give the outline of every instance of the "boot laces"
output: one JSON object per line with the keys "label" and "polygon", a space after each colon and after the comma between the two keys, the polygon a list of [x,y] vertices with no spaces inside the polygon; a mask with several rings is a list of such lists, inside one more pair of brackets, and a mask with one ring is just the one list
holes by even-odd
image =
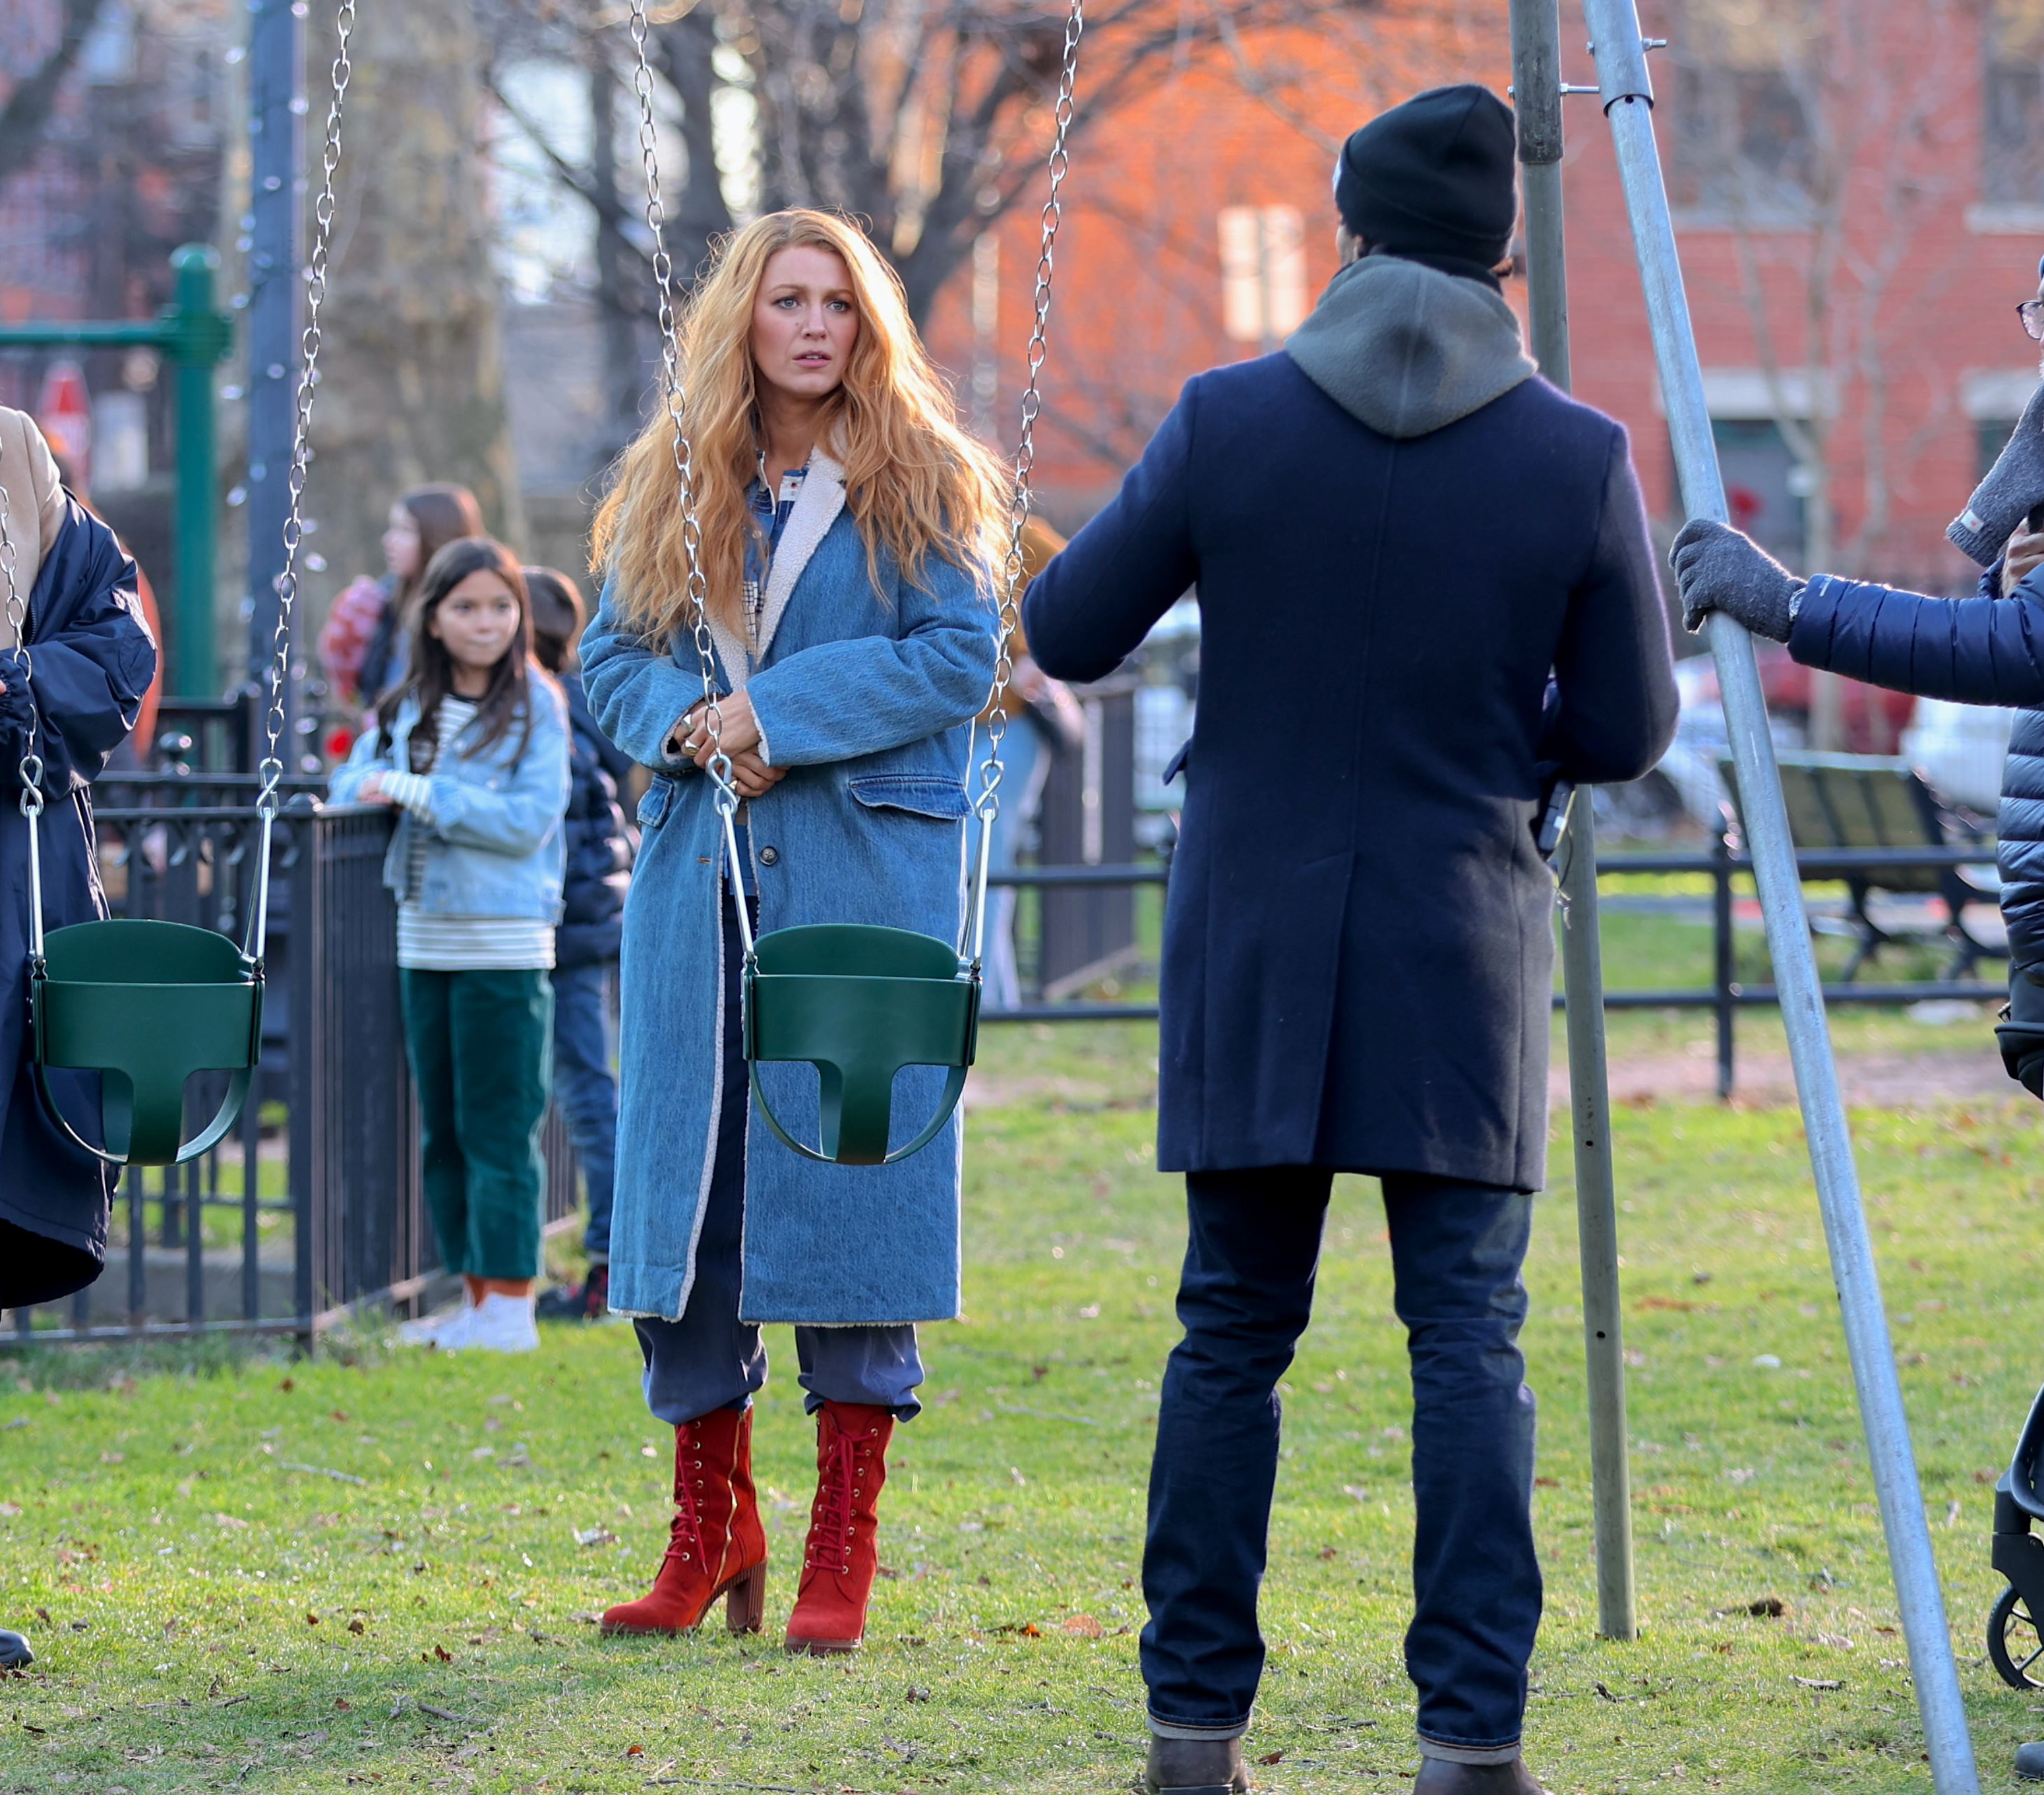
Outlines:
{"label": "boot laces", "polygon": [[829,1456],[820,1469],[818,1492],[813,1511],[805,1557],[805,1567],[849,1574],[855,1517],[855,1498],[860,1460],[870,1443],[870,1436],[840,1433],[829,1448]]}
{"label": "boot laces", "polygon": [[697,1494],[701,1479],[690,1476],[691,1471],[700,1471],[701,1444],[690,1423],[678,1428],[678,1452],[674,1494],[674,1508],[667,1556],[699,1567],[705,1566],[705,1551]]}

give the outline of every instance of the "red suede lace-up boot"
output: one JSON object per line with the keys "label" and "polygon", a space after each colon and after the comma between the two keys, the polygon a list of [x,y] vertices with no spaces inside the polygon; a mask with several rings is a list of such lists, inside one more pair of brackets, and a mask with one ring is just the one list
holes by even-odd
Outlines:
{"label": "red suede lace-up boot", "polygon": [[886,1479],[886,1452],[895,1421],[891,1410],[880,1406],[826,1402],[819,1413],[818,1479],[797,1597],[784,1641],[789,1652],[824,1655],[855,1651],[862,1643],[869,1599],[878,1568],[876,1504]]}
{"label": "red suede lace-up boot", "polygon": [[603,1634],[674,1634],[694,1629],[718,1598],[726,1597],[726,1622],[732,1632],[757,1632],[761,1625],[766,1581],[766,1540],[759,1512],[751,1465],[751,1410],[720,1409],[676,1428],[675,1509],[668,1548],[651,1592],[638,1601],[611,1608],[602,1616]]}

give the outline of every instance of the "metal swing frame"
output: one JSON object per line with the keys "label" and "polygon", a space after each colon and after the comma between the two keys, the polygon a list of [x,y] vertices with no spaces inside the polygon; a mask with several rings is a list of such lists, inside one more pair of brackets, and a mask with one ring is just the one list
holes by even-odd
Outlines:
{"label": "metal swing frame", "polygon": [[[1934,1784],[1939,1795],[1978,1795],[1978,1777],[1836,1068],[1751,636],[1728,616],[1713,612],[1706,627],[1719,681],[1748,838],[1855,1386]],[[1568,87],[1559,80],[1558,0],[1512,0],[1535,352],[1566,377],[1566,324],[1560,209],[1561,96],[1595,91],[1612,133],[1685,508],[1689,516],[1725,520],[1728,513],[1653,124],[1654,96],[1635,0],[1583,0],[1599,81],[1596,89]],[[1590,1360],[1600,1609],[1609,1632],[1631,1637],[1631,1541],[1624,1461],[1624,1417],[1600,997],[1594,938],[1595,865],[1586,805],[1577,804],[1569,834],[1581,837],[1563,875],[1564,893],[1592,907],[1573,917],[1565,939],[1584,1245],[1585,1324]]]}
{"label": "metal swing frame", "polygon": [[[184,1164],[211,1150],[232,1128],[244,1110],[260,1058],[273,838],[285,769],[281,751],[309,441],[332,226],[355,0],[340,0],[313,251],[305,270],[307,312],[302,342],[282,570],[256,810],[259,822],[253,903],[244,938],[227,979],[202,963],[225,964],[212,931],[152,919],[102,919],[44,933],[40,825],[46,804],[26,597],[21,592],[4,481],[0,479],[0,570],[21,668],[29,683],[29,725],[18,770],[29,841],[30,1045],[36,1088],[48,1120],[70,1145],[109,1166]],[[102,1134],[117,1145],[97,1145],[64,1115],[48,1076],[56,1068],[101,1072]],[[213,1118],[190,1141],[180,1139],[184,1079],[194,1071],[228,1071],[229,1087]],[[91,976],[94,962],[110,959],[123,968],[152,960],[195,975],[163,982]],[[182,1054],[165,1041],[181,1027],[187,1036]],[[192,1041],[209,1022],[211,1045],[195,1047]],[[127,1088],[106,1089],[114,1077]]]}
{"label": "metal swing frame", "polygon": [[[742,989],[743,1042],[751,1095],[773,1135],[803,1158],[825,1164],[894,1164],[926,1147],[945,1130],[960,1099],[977,1049],[992,829],[999,813],[1002,744],[1024,558],[1049,309],[1085,0],[1070,0],[1064,35],[1034,294],[1034,319],[1009,504],[1008,547],[1002,569],[996,667],[989,699],[988,746],[971,807],[980,830],[964,925],[956,944],[901,930],[828,923],[773,930],[755,938],[747,903],[736,904],[743,958]],[[671,424],[671,453],[682,521],[689,621],[702,684],[703,727],[728,868],[735,883],[740,863],[735,823],[740,800],[722,740],[723,724],[707,609],[692,447],[686,430],[672,262],[665,243],[645,0],[630,0],[629,25],[662,349],[663,397]],[[820,1075],[820,1141],[814,1147],[798,1139],[775,1114],[759,1076],[761,1064],[813,1063]],[[893,1076],[905,1064],[943,1065],[949,1071],[934,1114],[905,1145],[889,1150]]]}

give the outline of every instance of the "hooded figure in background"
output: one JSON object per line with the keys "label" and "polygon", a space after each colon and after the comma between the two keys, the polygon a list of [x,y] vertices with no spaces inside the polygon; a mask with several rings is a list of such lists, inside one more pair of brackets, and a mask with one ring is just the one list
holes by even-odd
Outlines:
{"label": "hooded figure in background", "polygon": [[1415,1617],[1405,1642],[1424,1761],[1413,1795],[1527,1795],[1520,1736],[1542,1590],[1531,1525],[1535,1413],[1516,1339],[1527,1307],[1520,1274],[1544,1167],[1554,885],[1535,834],[1554,783],[1629,781],[1650,769],[1670,740],[1677,708],[1665,618],[1623,429],[1538,378],[1498,282],[1516,215],[1512,115],[1487,90],[1468,84],[1420,94],[1352,136],[1335,173],[1343,267],[1284,351],[1194,378],[1112,501],[1035,580],[1024,608],[1029,642],[1047,674],[1079,681],[1106,675],[1189,587],[1201,604],[1203,674],[1162,948],[1158,1166],[1186,1173],[1191,1235],[1177,1310],[1186,1331],[1165,1373],[1144,1563],[1151,1790],[1246,1789],[1241,1751],[1264,1656],[1255,1618],[1280,1439],[1276,1385],[1306,1324],[1333,1174],[1380,1176],[1414,1383]]}
{"label": "hooded figure in background", "polygon": [[[92,1283],[105,1263],[112,1180],[106,1167],[66,1143],[42,1112],[29,1061],[28,974],[29,908],[27,822],[21,810],[23,759],[32,750],[42,761],[40,842],[43,925],[46,931],[107,915],[96,861],[90,784],[134,725],[157,669],[157,647],[136,599],[137,568],[112,532],[63,490],[49,451],[34,422],[21,413],[0,408],[0,485],[14,567],[15,597],[26,612],[24,633],[0,576],[0,1309],[56,1300]],[[49,1078],[58,1103],[87,1138],[96,1138],[100,1105],[97,1074],[52,1070]]]}

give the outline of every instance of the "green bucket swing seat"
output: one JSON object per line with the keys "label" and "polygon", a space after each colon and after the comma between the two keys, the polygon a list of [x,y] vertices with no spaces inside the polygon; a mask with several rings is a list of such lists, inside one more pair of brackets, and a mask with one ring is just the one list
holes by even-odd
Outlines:
{"label": "green bucket swing seat", "polygon": [[[113,919],[76,924],[52,930],[44,940],[44,958],[30,978],[36,1076],[49,1116],[72,1144],[111,1164],[181,1164],[203,1154],[226,1135],[242,1112],[260,1054],[263,981],[260,968],[229,937],[202,928],[159,920]],[[101,1072],[103,1147],[95,1147],[63,1118],[45,1075],[52,1067]],[[190,1142],[182,1139],[185,1085],[190,1075],[206,1069],[230,1073],[227,1096],[210,1122]]]}
{"label": "green bucket swing seat", "polygon": [[[931,936],[884,926],[823,924],[775,930],[757,938],[743,980],[745,1051],[754,1097],[772,1133],[794,1151],[813,1160],[852,1165],[892,1164],[922,1149],[945,1127],[962,1095],[975,1051],[982,985],[950,944]],[[819,1148],[797,1141],[774,1114],[759,1077],[762,1061],[814,1064],[820,1079]],[[935,1114],[910,1141],[889,1153],[892,1086],[898,1070],[917,1064],[950,1068]]]}

